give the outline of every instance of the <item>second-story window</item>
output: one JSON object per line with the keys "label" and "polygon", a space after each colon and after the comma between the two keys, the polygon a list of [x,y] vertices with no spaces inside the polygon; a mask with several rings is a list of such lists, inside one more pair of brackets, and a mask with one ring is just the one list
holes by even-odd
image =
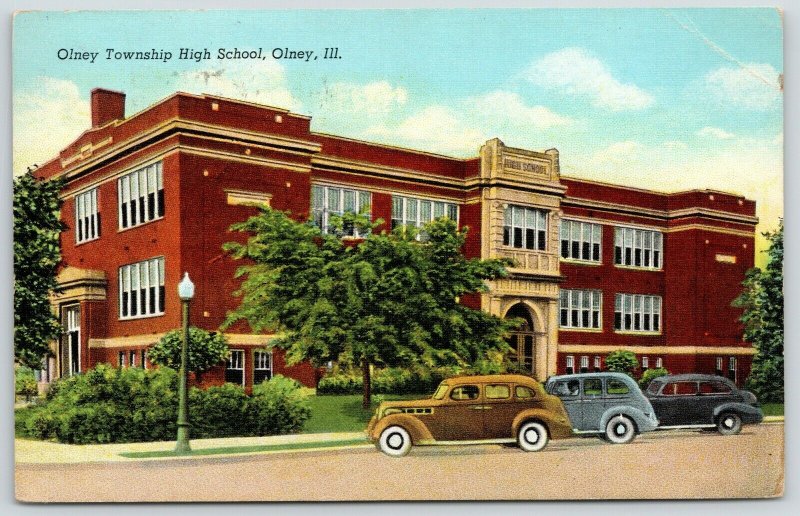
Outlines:
{"label": "second-story window", "polygon": [[164,216],[165,210],[162,163],[158,162],[149,166],[134,171],[119,178],[118,182],[119,204],[119,228],[123,229],[140,225]]}
{"label": "second-story window", "polygon": [[657,332],[661,330],[661,297],[648,295],[617,294],[615,300],[615,329],[621,331],[652,332]]}
{"label": "second-story window", "polygon": [[615,264],[628,266],[659,269],[662,265],[662,233],[658,231],[615,227]]}
{"label": "second-story window", "polygon": [[601,225],[597,224],[562,219],[560,225],[560,242],[561,246],[560,253],[562,258],[569,259],[599,262],[601,261]]}
{"label": "second-story window", "polygon": [[560,292],[560,326],[563,328],[580,328],[597,329],[601,328],[601,300],[602,292],[594,290],[570,290],[562,289]]}
{"label": "second-story window", "polygon": [[98,190],[95,188],[75,196],[75,220],[76,242],[80,243],[96,239],[100,237],[100,215],[98,203]]}
{"label": "second-story window", "polygon": [[[341,216],[345,213],[363,214],[370,219],[370,208],[371,202],[370,193],[351,189],[320,185],[313,185],[311,191],[311,216],[314,223],[326,233],[333,232],[331,221],[331,216]],[[350,225],[343,228],[343,234],[350,236],[359,236],[357,228]]]}
{"label": "second-story window", "polygon": [[504,219],[503,245],[524,249],[539,250],[545,250],[547,237],[547,212],[539,209],[510,205],[505,208]]}
{"label": "second-story window", "polygon": [[402,226],[406,226],[421,227],[425,224],[434,220],[445,216],[454,221],[458,221],[458,207],[455,203],[410,197],[400,196],[392,196],[392,229]]}
{"label": "second-story window", "polygon": [[120,308],[120,319],[126,319],[154,316],[163,314],[165,305],[164,258],[160,257],[122,266],[119,270]]}

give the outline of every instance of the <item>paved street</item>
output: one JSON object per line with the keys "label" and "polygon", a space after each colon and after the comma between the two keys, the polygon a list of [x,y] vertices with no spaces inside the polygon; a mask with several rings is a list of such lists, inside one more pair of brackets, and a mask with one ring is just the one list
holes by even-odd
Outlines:
{"label": "paved street", "polygon": [[257,455],[82,464],[21,464],[16,467],[16,494],[20,501],[98,501],[388,500],[662,498],[770,497],[783,493],[783,424],[764,424],[745,428],[739,436],[726,437],[706,432],[657,432],[638,437],[631,445],[613,446],[593,437],[551,442],[547,449],[538,453],[524,453],[517,449],[499,446],[472,446],[415,448],[407,458],[391,459],[370,448]]}

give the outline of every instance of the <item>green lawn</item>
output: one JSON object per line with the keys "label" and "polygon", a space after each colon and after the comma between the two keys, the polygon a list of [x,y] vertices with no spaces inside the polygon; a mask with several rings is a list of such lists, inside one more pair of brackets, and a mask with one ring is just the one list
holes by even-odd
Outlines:
{"label": "green lawn", "polygon": [[[362,410],[362,395],[316,395],[310,397],[311,407],[311,416],[304,426],[303,433],[347,432],[364,431],[378,404],[378,396],[372,395],[372,408],[368,411]],[[427,396],[423,394],[417,395],[379,395],[384,400],[421,399]]]}
{"label": "green lawn", "polygon": [[765,416],[784,416],[784,404],[780,403],[766,403],[761,406],[762,410]]}

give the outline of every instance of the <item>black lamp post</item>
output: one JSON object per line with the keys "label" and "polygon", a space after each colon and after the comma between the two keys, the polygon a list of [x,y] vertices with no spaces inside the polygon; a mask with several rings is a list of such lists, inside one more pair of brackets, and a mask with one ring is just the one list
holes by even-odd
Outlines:
{"label": "black lamp post", "polygon": [[184,276],[178,286],[178,293],[182,303],[182,318],[183,334],[181,354],[181,364],[179,376],[179,401],[177,425],[177,439],[175,452],[181,454],[185,454],[191,451],[189,440],[188,404],[187,385],[187,381],[189,334],[189,306],[194,294],[195,286],[189,278],[188,272],[185,272]]}

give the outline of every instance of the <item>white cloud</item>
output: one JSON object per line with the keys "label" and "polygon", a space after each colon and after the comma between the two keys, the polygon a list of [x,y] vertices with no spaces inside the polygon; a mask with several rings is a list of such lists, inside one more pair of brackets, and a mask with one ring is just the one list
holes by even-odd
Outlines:
{"label": "white cloud", "polygon": [[35,163],[40,165],[58,155],[59,151],[76,139],[80,134],[91,126],[90,108],[88,99],[82,97],[76,84],[70,81],[41,76],[35,89],[14,96],[13,117],[13,173],[18,174],[25,172],[28,167]]}
{"label": "white cloud", "polygon": [[596,107],[613,111],[640,110],[651,106],[654,102],[654,97],[636,85],[623,83],[614,77],[604,63],[582,48],[570,47],[546,55],[527,69],[524,75],[527,80],[544,88],[564,90],[570,95],[588,97]]}
{"label": "white cloud", "polygon": [[733,106],[748,110],[763,111],[778,107],[781,99],[780,73],[769,64],[759,63],[750,63],[737,68],[725,67],[719,68],[708,73],[704,78],[706,92],[720,104]]}
{"label": "white cloud", "polygon": [[682,150],[688,148],[688,146],[685,142],[679,141],[665,141],[664,143],[663,141],[663,146],[669,149],[674,150]]}
{"label": "white cloud", "polygon": [[730,139],[736,136],[720,128],[710,126],[706,126],[694,133],[698,136],[705,137],[710,137],[718,139]]}
{"label": "white cloud", "polygon": [[538,105],[529,107],[517,93],[500,90],[496,90],[491,92],[475,97],[466,100],[466,110],[473,110],[485,119],[493,119],[502,124],[529,130],[533,128],[546,129],[552,127],[570,125],[575,122],[571,118],[557,114],[546,107]]}
{"label": "white cloud", "polygon": [[339,82],[330,84],[321,92],[316,97],[320,110],[337,113],[346,112],[364,114],[373,116],[388,114],[393,110],[403,106],[407,102],[408,94],[402,86],[393,86],[387,81],[383,80],[362,84]]}
{"label": "white cloud", "polygon": [[245,62],[227,61],[208,68],[176,73],[174,77],[174,89],[197,94],[205,93],[297,111],[302,110],[302,105],[289,89],[284,68],[279,62],[270,59],[261,61],[249,61]]}
{"label": "white cloud", "polygon": [[385,140],[435,152],[459,154],[476,154],[479,147],[487,138],[479,131],[466,124],[459,117],[457,112],[447,107],[439,105],[431,105],[412,115],[395,126],[390,126],[385,124],[375,125],[366,130],[365,136],[379,137]]}

